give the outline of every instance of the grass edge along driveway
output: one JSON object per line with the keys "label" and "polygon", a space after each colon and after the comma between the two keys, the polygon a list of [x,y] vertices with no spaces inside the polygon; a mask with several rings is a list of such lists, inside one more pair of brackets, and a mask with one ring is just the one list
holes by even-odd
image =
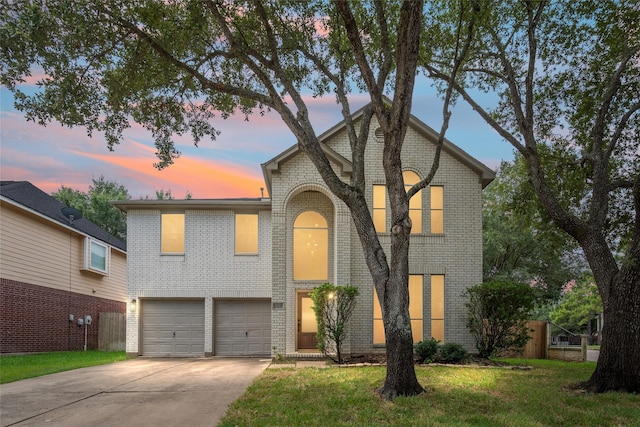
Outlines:
{"label": "grass edge along driveway", "polygon": [[56,352],[38,353],[14,355],[0,355],[0,384],[3,384],[24,379],[65,371],[86,367],[111,363],[127,359],[125,351],[112,352],[93,350],[87,351],[74,351]]}

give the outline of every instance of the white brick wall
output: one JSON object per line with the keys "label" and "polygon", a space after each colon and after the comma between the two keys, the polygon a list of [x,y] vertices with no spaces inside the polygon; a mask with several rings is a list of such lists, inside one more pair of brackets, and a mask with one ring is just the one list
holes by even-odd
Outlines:
{"label": "white brick wall", "polygon": [[[160,210],[129,209],[127,217],[128,225],[128,284],[129,300],[151,298],[196,298],[205,300],[205,353],[211,353],[213,348],[213,298],[270,298],[272,257],[271,250],[271,211],[259,211],[259,255],[235,255],[234,241],[235,219],[233,210],[185,210],[185,255],[160,255]],[[127,352],[137,353],[139,349],[139,313],[128,312],[127,319]]]}
{"label": "white brick wall", "polygon": [[[160,251],[160,209],[130,209],[128,213],[128,264],[129,298],[200,298],[205,300],[205,353],[211,353],[213,346],[213,298],[271,298],[273,305],[271,320],[273,353],[296,355],[296,292],[313,288],[322,282],[293,282],[293,222],[301,212],[311,209],[318,211],[326,218],[329,228],[329,264],[328,281],[340,285],[349,284],[359,286],[360,294],[346,351],[357,352],[384,351],[373,347],[373,288],[370,274],[365,264],[360,241],[346,206],[329,191],[312,164],[302,153],[280,163],[278,171],[272,174],[271,193],[271,211],[261,210],[259,220],[259,256],[234,256],[234,211],[204,208],[185,211],[185,254],[181,256],[161,256]],[[454,156],[443,151],[433,184],[444,186],[444,234],[430,235],[429,198],[428,188],[424,190],[422,201],[424,234],[411,236],[410,274],[423,274],[424,339],[431,337],[430,316],[430,274],[445,274],[445,341],[461,343],[470,351],[474,351],[473,341],[464,324],[466,311],[461,294],[468,287],[482,282],[482,233],[481,186],[478,175]],[[406,134],[403,153],[403,168],[412,170],[424,178],[431,166],[436,146],[411,127]],[[367,174],[367,196],[371,205],[372,185],[385,183],[382,165],[382,144],[372,139],[376,126],[374,121],[366,154]],[[137,353],[139,344],[138,313],[129,312],[127,322],[127,352]],[[348,159],[352,156],[344,132],[337,132],[327,144]],[[380,239],[389,259],[389,234],[381,234]]]}
{"label": "white brick wall", "polygon": [[[359,287],[360,295],[356,311],[352,320],[351,340],[348,345],[353,352],[384,351],[373,347],[373,288],[370,274],[365,263],[359,239],[345,205],[330,194],[315,168],[301,153],[280,167],[279,173],[274,175],[272,186],[272,209],[284,217],[273,228],[275,242],[284,254],[274,258],[273,271],[279,273],[273,277],[273,296],[285,301],[286,312],[273,317],[272,339],[280,353],[295,354],[295,334],[296,328],[295,289],[307,289],[315,284],[294,283],[291,278],[292,253],[291,248],[292,221],[302,208],[339,212],[327,218],[334,224],[334,235],[330,239],[338,266],[334,266],[330,274],[331,282],[338,284],[351,284]],[[470,351],[474,350],[473,341],[464,324],[466,309],[461,294],[468,287],[482,282],[482,244],[481,187],[478,175],[454,157],[444,152],[441,156],[440,167],[432,184],[444,186],[444,212],[445,232],[441,235],[430,235],[429,198],[428,187],[423,194],[423,234],[411,237],[410,274],[424,274],[423,306],[424,310],[424,338],[431,337],[430,312],[430,274],[445,274],[445,341],[461,343]],[[413,170],[423,178],[430,169],[436,146],[410,127],[405,140],[403,151],[403,168]],[[382,162],[382,144],[374,141],[373,136],[376,126],[372,124],[370,141],[366,151],[367,175],[367,195],[371,206],[372,184],[385,184]],[[333,136],[328,145],[346,158],[350,158],[350,147],[343,131]],[[380,238],[389,258],[390,237],[383,234]],[[310,190],[323,192],[303,194],[305,184],[314,184]],[[319,207],[313,198],[326,201],[327,206]],[[336,221],[335,216],[341,216],[341,221]]]}

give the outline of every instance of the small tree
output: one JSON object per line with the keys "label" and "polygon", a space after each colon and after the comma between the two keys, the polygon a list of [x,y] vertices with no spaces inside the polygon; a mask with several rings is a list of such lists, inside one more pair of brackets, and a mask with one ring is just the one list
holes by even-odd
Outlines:
{"label": "small tree", "polygon": [[487,358],[504,350],[520,348],[525,345],[529,338],[526,324],[529,315],[535,305],[535,294],[529,285],[519,283],[494,281],[480,284],[470,288],[464,293],[470,298],[466,305],[469,311],[467,322],[467,326],[474,337],[480,357]]}
{"label": "small tree", "polygon": [[560,303],[553,308],[549,314],[551,321],[565,329],[576,332],[585,333],[591,333],[589,321],[594,318],[598,314],[603,312],[602,300],[598,292],[597,285],[588,277],[581,280],[572,280],[566,283],[562,290],[562,297]]}
{"label": "small tree", "polygon": [[[322,353],[338,363],[342,363],[342,346],[346,337],[347,329],[346,330],[347,323],[353,312],[355,307],[358,290],[356,287],[348,285],[344,286],[337,286],[329,283],[325,283],[311,291],[310,296],[314,304],[313,309],[315,313],[318,327],[317,330],[318,348]],[[336,358],[331,357],[332,354],[336,354]]]}

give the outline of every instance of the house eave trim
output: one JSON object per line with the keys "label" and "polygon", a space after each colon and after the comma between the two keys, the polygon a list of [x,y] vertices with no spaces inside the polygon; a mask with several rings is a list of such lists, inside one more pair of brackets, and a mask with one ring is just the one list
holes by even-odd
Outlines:
{"label": "house eave trim", "polygon": [[200,199],[178,200],[140,200],[112,201],[111,204],[126,212],[130,209],[138,209],[179,210],[183,209],[224,210],[241,210],[245,209],[266,210],[271,210],[271,199],[263,199],[248,200],[234,199]]}

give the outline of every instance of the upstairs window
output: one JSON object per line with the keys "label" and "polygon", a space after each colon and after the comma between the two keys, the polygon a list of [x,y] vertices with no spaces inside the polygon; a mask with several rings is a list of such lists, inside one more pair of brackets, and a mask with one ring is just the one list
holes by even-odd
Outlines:
{"label": "upstairs window", "polygon": [[430,202],[430,209],[431,233],[436,234],[441,234],[444,232],[443,217],[443,186],[431,186],[430,189],[431,193]]}
{"label": "upstairs window", "polygon": [[328,227],[327,222],[323,216],[319,213],[314,211],[307,211],[300,214],[296,219],[294,223],[293,250],[293,280],[327,280],[328,274]]}
{"label": "upstairs window", "polygon": [[185,220],[184,214],[182,213],[173,213],[169,214],[162,214],[161,218],[161,253],[177,253],[181,254],[184,253]]}
{"label": "upstairs window", "polygon": [[[373,185],[373,221],[376,232],[381,233],[386,232],[386,217],[387,201],[386,186],[382,185]],[[412,225],[411,234],[417,234],[422,233],[422,190],[419,190],[409,201],[409,216],[412,221]],[[408,192],[411,187],[420,181],[419,177],[415,172],[409,171],[403,171],[403,178],[405,185],[405,190]]]}
{"label": "upstairs window", "polygon": [[[409,201],[409,216],[412,222],[412,226],[411,233],[414,234],[422,233],[422,190],[419,190]],[[408,192],[411,187],[419,182],[420,180],[419,176],[414,172],[410,171],[403,171],[403,178],[405,185],[405,190]]]}
{"label": "upstairs window", "polygon": [[85,237],[85,254],[83,264],[83,269],[106,275],[109,273],[110,250],[109,246],[88,237]]}
{"label": "upstairs window", "polygon": [[235,254],[258,254],[258,214],[235,214]]}
{"label": "upstairs window", "polygon": [[383,185],[373,185],[373,221],[376,232],[381,233],[386,232],[386,187]]}

